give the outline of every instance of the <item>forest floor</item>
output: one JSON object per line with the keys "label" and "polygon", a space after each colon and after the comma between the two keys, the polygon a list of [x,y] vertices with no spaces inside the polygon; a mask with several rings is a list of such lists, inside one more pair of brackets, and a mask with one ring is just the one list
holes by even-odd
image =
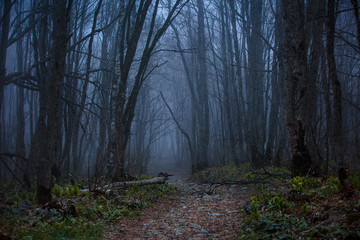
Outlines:
{"label": "forest floor", "polygon": [[[355,172],[346,178],[350,191],[345,191],[338,178],[331,176],[320,178],[306,176],[290,178],[286,168],[270,168],[253,171],[248,165],[237,167],[233,164],[227,164],[219,167],[206,169],[194,175],[189,174],[189,169],[178,168],[173,172],[170,166],[154,168],[154,173],[164,171],[175,174],[168,179],[168,183],[142,186],[136,185],[114,190],[107,194],[101,191],[80,191],[79,184],[55,185],[52,191],[54,200],[43,206],[36,203],[34,192],[21,192],[21,186],[14,181],[0,186],[0,239],[46,239],[50,240],[69,239],[105,240],[126,239],[177,239],[181,240],[210,239],[344,239],[360,239],[360,172]],[[152,176],[143,176],[140,180],[148,179]]]}
{"label": "forest floor", "polygon": [[176,185],[180,192],[179,194],[168,196],[151,208],[145,209],[143,215],[136,217],[127,217],[109,226],[103,239],[109,240],[116,239],[191,239],[236,239],[239,228],[239,220],[241,208],[251,198],[251,192],[248,188],[241,186],[225,186],[217,188],[214,193],[209,194],[209,185],[198,184],[185,179],[186,174],[181,177],[177,176],[171,177],[170,183]]}

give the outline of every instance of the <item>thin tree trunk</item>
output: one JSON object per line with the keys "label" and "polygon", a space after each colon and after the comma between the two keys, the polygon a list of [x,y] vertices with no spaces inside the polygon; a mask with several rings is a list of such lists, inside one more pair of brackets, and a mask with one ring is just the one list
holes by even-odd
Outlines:
{"label": "thin tree trunk", "polygon": [[[79,140],[79,134],[80,128],[81,118],[83,114],[87,97],[87,91],[89,83],[90,77],[90,71],[92,56],[93,42],[94,38],[94,34],[92,34],[89,39],[86,67],[85,79],[83,84],[81,100],[80,99],[79,109],[76,115],[73,136],[73,145],[72,149],[73,155],[73,170],[75,175],[79,174],[80,169],[79,168],[81,164],[81,159],[80,152],[78,148]],[[102,0],[99,1],[95,10],[93,22],[91,32],[94,33],[97,25],[97,20],[100,9],[102,4]]]}
{"label": "thin tree trunk", "polygon": [[[244,143],[243,143],[245,132],[247,115],[245,110],[245,106],[243,86],[243,78],[241,66],[242,62],[240,53],[238,35],[237,31],[235,2],[230,0],[228,0],[231,14],[230,19],[231,17],[232,34],[234,49],[234,53],[236,68],[236,75],[235,73],[237,83],[237,87],[236,91],[238,92],[236,100],[236,106],[238,110],[237,123],[237,127],[238,131],[237,132],[240,149],[241,152],[244,152]],[[240,160],[237,159],[236,162],[238,165]],[[243,161],[245,160],[247,159],[243,159]]]}
{"label": "thin tree trunk", "polygon": [[226,27],[224,12],[224,2],[225,1],[221,0],[220,5],[220,10],[219,8],[221,20],[221,50],[223,70],[222,79],[224,90],[224,107],[226,115],[226,123],[228,128],[230,151],[230,161],[236,162],[237,156],[235,146],[236,142],[234,133],[235,133],[233,125],[232,114],[230,104],[230,79],[229,66],[230,66],[227,54],[228,48],[226,39],[226,34],[225,25]]}
{"label": "thin tree trunk", "polygon": [[[25,124],[24,107],[25,99],[24,94],[24,90],[22,87],[18,87],[17,92],[17,121],[16,142],[16,153],[20,155],[21,157],[25,157],[26,156],[26,152],[24,139],[25,135]],[[17,68],[18,72],[23,72],[24,54],[22,44],[23,46],[23,42],[20,38],[16,44],[17,62]],[[17,3],[16,11],[19,16],[21,9],[22,8],[21,3]],[[18,17],[18,22],[20,22],[22,18]]]}
{"label": "thin tree trunk", "polygon": [[204,23],[205,16],[204,15],[204,4],[203,0],[197,0],[198,14],[198,43],[197,41],[198,49],[198,54],[197,56],[199,65],[198,80],[197,78],[198,83],[197,88],[200,112],[197,112],[197,118],[199,122],[199,148],[197,165],[195,166],[197,170],[201,170],[207,167],[208,163],[208,155],[209,133],[209,107],[208,98],[207,75],[206,52],[205,24]]}
{"label": "thin tree trunk", "polygon": [[[39,175],[39,171],[38,162],[40,158],[40,149],[42,145],[46,144],[46,140],[41,136],[45,135],[44,131],[45,121],[47,113],[47,98],[46,93],[47,89],[46,84],[46,78],[48,71],[47,64],[47,54],[46,50],[48,47],[47,39],[49,34],[48,25],[48,19],[44,17],[40,22],[38,31],[36,28],[33,29],[32,34],[34,54],[34,61],[40,62],[36,69],[36,75],[38,79],[39,95],[39,100],[38,109],[34,111],[36,115],[34,118],[36,122],[34,135],[31,140],[31,144],[30,149],[29,158],[33,164],[28,164],[27,168],[30,174],[30,176],[35,175]],[[49,8],[48,4],[48,0],[43,0],[38,4],[45,9]],[[35,0],[33,3],[33,10],[38,6]],[[35,22],[35,17],[34,15],[32,21]],[[44,11],[42,14],[46,14]]]}
{"label": "thin tree trunk", "polygon": [[327,58],[328,64],[328,76],[332,84],[332,88],[334,93],[333,108],[333,117],[334,115],[333,124],[333,134],[334,152],[335,160],[337,164],[341,163],[343,159],[343,150],[342,127],[342,94],[341,83],[338,77],[337,73],[337,69],[335,60],[334,49],[334,42],[335,26],[336,22],[335,17],[335,0],[328,0],[328,13],[326,39]]}
{"label": "thin tree trunk", "polygon": [[[6,60],[8,44],[9,27],[10,23],[10,15],[13,4],[11,0],[5,0],[4,3],[2,16],[1,21],[1,28],[0,49],[0,113],[1,115],[3,102],[4,94],[4,88],[6,72]],[[3,134],[1,123],[0,126],[0,151],[2,150],[3,144],[1,140],[3,137],[4,132]]]}
{"label": "thin tree trunk", "polygon": [[[109,154],[109,168],[115,171],[110,174],[113,181],[122,180],[125,176],[125,152],[129,141],[132,122],[139,92],[148,74],[148,65],[155,47],[177,14],[179,8],[181,9],[183,5],[181,7],[182,0],[177,0],[168,14],[163,24],[155,31],[155,26],[158,12],[159,0],[156,0],[152,9],[152,13],[149,30],[146,37],[146,41],[134,79],[134,86],[127,95],[127,90],[130,70],[134,61],[140,38],[147,15],[149,9],[152,1],[150,0],[144,0],[139,6],[136,11],[135,1],[129,1],[126,7],[126,12],[121,26],[119,51],[120,55],[120,82],[114,81],[113,84],[112,95],[113,113],[111,121],[111,131],[108,144]],[[134,23],[134,29],[129,27]],[[133,15],[136,19],[131,19]]]}
{"label": "thin tree trunk", "polygon": [[[77,45],[75,53],[71,55],[69,53],[69,65],[68,72],[74,72],[76,76],[71,76],[66,79],[67,84],[64,89],[64,93],[66,98],[70,103],[65,106],[66,118],[63,119],[66,123],[65,136],[65,142],[63,150],[64,172],[66,174],[73,171],[73,164],[75,157],[77,160],[78,150],[74,142],[76,141],[74,136],[77,116],[76,113],[78,102],[77,97],[76,99],[79,82],[76,75],[80,71],[81,57],[81,44]],[[84,0],[80,8],[78,5],[74,10],[75,14],[75,29],[80,29],[74,33],[73,41],[78,41],[76,40],[82,39],[84,33],[86,12],[84,12],[89,1],[90,0]],[[80,19],[78,23],[78,18]]]}

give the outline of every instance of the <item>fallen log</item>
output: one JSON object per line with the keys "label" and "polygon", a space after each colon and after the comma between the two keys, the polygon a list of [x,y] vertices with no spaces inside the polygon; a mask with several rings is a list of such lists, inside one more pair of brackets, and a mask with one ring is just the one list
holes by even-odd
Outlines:
{"label": "fallen log", "polygon": [[137,185],[142,186],[144,185],[159,184],[165,183],[167,179],[167,177],[162,177],[156,177],[149,179],[135,181],[117,182],[106,185],[100,188],[104,189],[119,188],[124,188],[130,186]]}
{"label": "fallen log", "polygon": [[267,175],[266,177],[261,178],[257,178],[249,180],[243,180],[245,179],[239,180],[232,180],[214,181],[209,180],[200,182],[204,184],[209,184],[209,190],[210,191],[206,192],[211,194],[214,193],[217,188],[221,186],[230,185],[239,185],[256,184],[263,183],[263,182],[271,177],[271,175]]}
{"label": "fallen log", "polygon": [[[156,177],[149,179],[133,181],[120,182],[116,182],[112,183],[102,186],[95,187],[94,189],[90,189],[90,193],[91,192],[95,195],[101,195],[105,196],[109,195],[112,190],[121,188],[125,188],[129,186],[137,185],[141,186],[146,185],[157,184],[161,184],[165,183],[169,176],[174,176],[170,174],[161,174],[157,177]],[[81,192],[89,192],[89,189],[80,189]]]}

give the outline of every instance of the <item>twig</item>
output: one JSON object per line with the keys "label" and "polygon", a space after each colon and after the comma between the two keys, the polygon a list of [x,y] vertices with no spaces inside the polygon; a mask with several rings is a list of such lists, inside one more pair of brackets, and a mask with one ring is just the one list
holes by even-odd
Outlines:
{"label": "twig", "polygon": [[0,157],[4,156],[9,158],[12,159],[14,157],[21,159],[25,161],[30,161],[25,157],[24,157],[19,154],[7,152],[3,152],[5,153],[0,153]]}

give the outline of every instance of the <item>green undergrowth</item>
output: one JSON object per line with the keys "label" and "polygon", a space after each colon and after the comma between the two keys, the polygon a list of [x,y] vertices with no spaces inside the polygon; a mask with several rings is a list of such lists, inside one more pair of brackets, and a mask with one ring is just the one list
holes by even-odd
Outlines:
{"label": "green undergrowth", "polygon": [[247,163],[237,166],[233,163],[227,163],[218,167],[208,168],[195,174],[194,179],[199,182],[221,182],[245,180],[251,182],[252,180],[265,179],[271,176],[276,176],[277,179],[287,178],[290,174],[289,170],[285,168],[267,167],[269,168],[260,169],[256,171],[252,171],[251,164]]}
{"label": "green undergrowth", "polygon": [[77,185],[66,184],[64,185],[55,185],[52,191],[54,201],[45,206],[40,206],[36,204],[36,198],[35,194],[22,191],[20,187],[17,183],[11,182],[0,187],[0,233],[19,239],[25,240],[36,239],[100,239],[103,235],[104,228],[113,222],[119,220],[124,217],[131,217],[143,214],[143,209],[154,206],[155,203],[167,195],[176,193],[177,189],[173,186],[166,183],[164,184],[142,186],[134,185],[125,189],[107,194],[101,191],[89,192],[81,190]]}
{"label": "green undergrowth", "polygon": [[349,200],[345,199],[341,191],[342,187],[337,177],[331,176],[324,178],[302,177],[290,178],[290,174],[289,169],[269,167],[257,170],[252,170],[250,164],[244,164],[238,167],[233,164],[227,164],[218,167],[210,168],[204,170],[196,174],[195,178],[198,182],[219,184],[224,183],[236,184],[250,186],[250,192],[253,191],[253,197],[241,208],[241,217],[239,220],[240,230],[238,234],[238,240],[278,239],[360,239],[360,173],[358,172],[351,174],[350,179],[357,192],[357,196]]}
{"label": "green undergrowth", "polygon": [[224,180],[235,179],[243,176],[244,173],[250,169],[250,164],[245,164],[241,166],[241,168],[236,167],[234,163],[227,163],[229,164],[225,164],[218,167],[209,168],[199,172],[194,175],[195,180],[200,181],[198,182],[215,181],[220,181]]}
{"label": "green undergrowth", "polygon": [[360,239],[360,213],[359,184],[360,182],[359,173],[354,173],[351,177],[352,183],[357,189],[357,197],[346,201],[341,193],[341,185],[338,179],[332,176],[325,179],[306,177],[296,177],[292,179],[286,179],[281,182],[275,181],[271,184],[258,185],[256,194],[251,199],[244,207],[242,211],[241,221],[241,229],[238,239]]}

